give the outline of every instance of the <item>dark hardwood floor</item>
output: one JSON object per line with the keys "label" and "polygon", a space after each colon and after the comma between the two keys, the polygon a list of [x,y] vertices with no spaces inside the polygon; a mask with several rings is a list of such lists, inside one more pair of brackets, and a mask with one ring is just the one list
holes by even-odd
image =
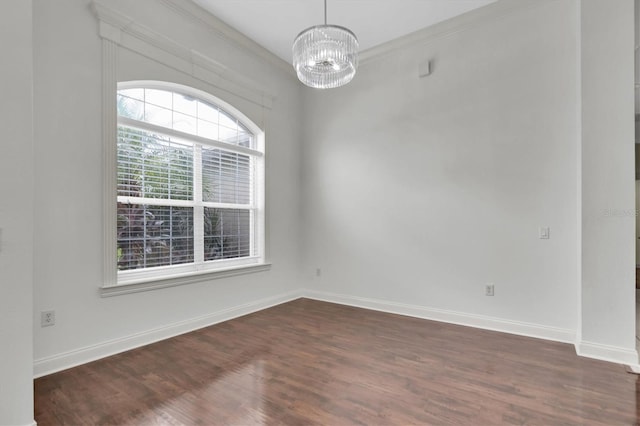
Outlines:
{"label": "dark hardwood floor", "polygon": [[573,424],[638,424],[638,376],[626,373],[624,366],[578,357],[570,345],[446,324],[309,300],[302,299],[35,380],[35,414],[38,425],[131,424],[245,425],[264,424],[304,425],[389,425],[434,424],[473,425],[520,424],[558,425]]}

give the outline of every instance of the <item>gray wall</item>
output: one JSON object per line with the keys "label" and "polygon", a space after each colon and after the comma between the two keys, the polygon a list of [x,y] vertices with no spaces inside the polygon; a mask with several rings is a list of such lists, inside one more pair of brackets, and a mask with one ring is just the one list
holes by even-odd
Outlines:
{"label": "gray wall", "polygon": [[295,77],[215,34],[209,27],[173,10],[168,2],[107,0],[102,3],[174,41],[224,64],[231,74],[242,75],[276,94],[273,109],[266,110],[247,100],[130,50],[119,48],[117,76],[119,80],[153,79],[189,85],[216,95],[237,108],[266,130],[267,170],[267,223],[269,260],[274,264],[270,271],[115,297],[101,298],[98,291],[102,283],[102,70],[102,47],[98,32],[98,21],[92,12],[89,0],[68,0],[53,2],[43,0],[34,2],[35,90],[35,134],[36,198],[35,245],[35,313],[54,308],[57,321],[54,327],[34,327],[36,375],[75,361],[81,362],[92,356],[102,356],[114,348],[127,348],[142,334],[151,339],[177,324],[197,320],[237,307],[288,293],[298,288],[297,273],[299,246],[298,236],[289,230],[299,222],[299,157],[301,99]]}
{"label": "gray wall", "polygon": [[[364,63],[352,84],[335,91],[305,93],[306,122],[303,158],[305,174],[306,269],[308,277],[319,266],[323,274],[306,282],[318,291],[411,305],[461,315],[493,318],[507,330],[510,322],[537,325],[540,333],[560,331],[571,342],[578,322],[578,223],[577,153],[578,149],[576,68],[577,56],[577,16],[574,1],[531,3],[449,32],[444,36],[434,29],[434,36]],[[431,58],[433,74],[420,80],[418,76],[418,63]],[[538,239],[538,229],[543,225],[551,228],[551,240]],[[495,284],[495,297],[485,297],[484,288],[487,283]]]}
{"label": "gray wall", "polygon": [[582,143],[581,152],[582,264],[581,333],[579,353],[605,357],[616,348],[629,348],[628,362],[635,357],[635,304],[634,275],[635,255],[634,115],[634,1],[605,2],[598,0],[582,0],[581,5],[581,129]]}
{"label": "gray wall", "polygon": [[32,23],[32,2],[21,0],[3,1],[0,17],[0,49],[3,53],[3,63],[0,81],[0,114],[3,134],[0,158],[0,257],[0,425],[29,425],[33,419],[33,389],[31,380],[33,368],[33,334],[32,330],[33,294],[33,210],[34,206],[33,187],[33,99],[32,94],[33,72]]}

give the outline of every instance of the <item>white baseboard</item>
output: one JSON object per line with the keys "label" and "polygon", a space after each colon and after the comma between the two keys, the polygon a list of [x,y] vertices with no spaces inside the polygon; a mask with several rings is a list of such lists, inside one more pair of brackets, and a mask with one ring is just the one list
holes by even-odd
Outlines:
{"label": "white baseboard", "polygon": [[573,344],[575,340],[575,332],[571,330],[551,327],[528,323],[508,320],[492,317],[458,312],[380,300],[305,289],[302,293],[303,297],[318,300],[346,305],[425,319],[466,326],[549,340]]}
{"label": "white baseboard", "polygon": [[586,341],[582,341],[575,344],[577,354],[581,356],[615,363],[626,364],[630,366],[637,365],[638,363],[638,354],[637,350],[605,345]]}
{"label": "white baseboard", "polygon": [[492,317],[445,310],[401,303],[306,289],[299,289],[279,295],[251,302],[180,322],[60,354],[35,360],[34,365],[34,378],[40,377],[172,337],[265,309],[303,297],[311,299],[374,310],[454,324],[561,342],[574,344],[578,355],[591,358],[634,366],[638,365],[638,352],[633,350],[584,341],[576,343],[576,336],[573,330],[552,327]]}
{"label": "white baseboard", "polygon": [[638,363],[634,364],[631,364],[627,365],[628,369],[627,371],[634,374],[640,375],[640,364],[636,364]]}
{"label": "white baseboard", "polygon": [[301,289],[279,295],[251,302],[212,313],[154,329],[71,351],[35,360],[34,365],[34,377],[36,378],[129,350],[192,331],[255,312],[302,297]]}

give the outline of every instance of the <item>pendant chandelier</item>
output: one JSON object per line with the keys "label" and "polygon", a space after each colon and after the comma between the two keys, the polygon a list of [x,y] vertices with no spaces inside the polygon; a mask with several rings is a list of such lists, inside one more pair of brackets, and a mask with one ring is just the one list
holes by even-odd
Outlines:
{"label": "pendant chandelier", "polygon": [[293,65],[300,81],[310,87],[324,89],[339,87],[350,82],[355,75],[358,64],[358,41],[354,33],[344,27],[333,25],[327,25],[327,7],[326,0],[324,0],[324,25],[313,26],[302,31],[296,38],[293,45]]}

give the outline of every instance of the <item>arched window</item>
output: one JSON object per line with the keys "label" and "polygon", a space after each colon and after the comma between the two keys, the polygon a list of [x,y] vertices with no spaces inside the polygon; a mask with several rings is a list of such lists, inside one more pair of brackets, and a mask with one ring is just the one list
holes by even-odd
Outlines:
{"label": "arched window", "polygon": [[118,285],[193,273],[240,267],[263,262],[264,136],[260,129],[234,108],[218,99],[194,89],[169,83],[145,82],[119,83],[117,97],[117,251]]}

